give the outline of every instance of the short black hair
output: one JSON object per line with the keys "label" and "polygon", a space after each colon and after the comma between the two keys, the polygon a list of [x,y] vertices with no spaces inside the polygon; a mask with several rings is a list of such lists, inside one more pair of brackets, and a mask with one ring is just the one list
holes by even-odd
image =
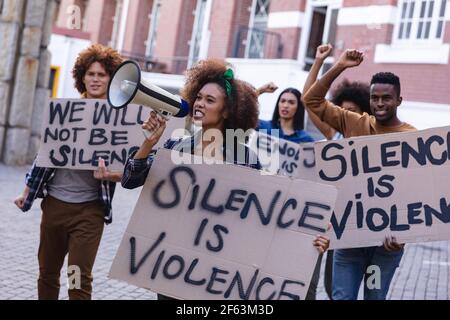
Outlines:
{"label": "short black hair", "polygon": [[283,94],[288,93],[292,93],[296,97],[297,101],[297,108],[296,112],[294,116],[294,130],[298,131],[300,130],[304,130],[305,110],[304,106],[301,99],[301,92],[294,88],[287,88],[281,92],[276,103],[276,104],[272,119],[272,126],[275,128],[280,128],[279,119],[280,119],[279,110],[279,103]]}
{"label": "short black hair", "polygon": [[390,72],[381,72],[374,75],[373,76],[371,81],[371,85],[376,84],[389,84],[393,85],[398,96],[399,97],[400,97],[401,91],[400,78],[396,75]]}
{"label": "short black hair", "polygon": [[357,105],[362,111],[371,115],[370,102],[370,87],[367,83],[359,82],[351,82],[347,79],[344,79],[336,88],[332,93],[332,101],[335,105],[342,106],[343,102],[346,101],[351,102]]}

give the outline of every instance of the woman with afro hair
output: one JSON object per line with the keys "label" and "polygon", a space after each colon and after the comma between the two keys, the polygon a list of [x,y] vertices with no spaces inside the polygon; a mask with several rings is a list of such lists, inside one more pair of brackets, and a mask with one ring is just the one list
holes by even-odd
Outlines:
{"label": "woman with afro hair", "polygon": [[[199,133],[191,135],[187,138],[170,139],[165,143],[164,148],[189,151],[193,154],[207,157],[203,150],[217,150],[221,152],[212,152],[209,156],[220,162],[224,161],[253,168],[260,169],[260,165],[255,154],[244,145],[244,156],[229,150],[231,143],[227,143],[226,138],[227,130],[241,130],[245,131],[255,128],[258,120],[258,104],[255,89],[245,82],[234,78],[232,70],[228,64],[221,60],[210,59],[201,61],[191,69],[187,71],[187,79],[181,94],[191,107],[190,114],[195,125],[201,129]],[[125,169],[122,184],[125,188],[135,188],[143,185],[151,166],[155,154],[152,150],[159,140],[166,127],[166,121],[153,111],[148,120],[143,124],[142,128],[154,133],[143,141],[143,143],[138,151],[131,155]],[[210,129],[216,139],[201,139]],[[136,172],[136,168],[141,168],[143,172]],[[230,154],[235,157],[230,159]]]}
{"label": "woman with afro hair", "polygon": [[[370,88],[368,84],[357,82],[351,82],[346,79],[331,92],[332,98],[332,102],[336,105],[350,112],[355,112],[361,114],[366,113],[371,114],[370,105]],[[305,94],[310,89],[317,80],[320,71],[326,58],[331,55],[333,48],[330,44],[325,44],[317,47],[315,60],[309,73],[303,89]],[[311,121],[324,136],[328,140],[338,140],[344,138],[343,134],[319,119],[319,117],[307,109]],[[332,271],[334,250],[328,250],[326,259],[324,283],[325,290],[329,298],[332,299]],[[320,270],[320,262],[315,272],[317,282]],[[321,262],[321,257],[318,261]]]}
{"label": "woman with afro hair", "polygon": [[[217,139],[217,134],[214,134],[215,140],[196,138],[196,133],[188,138],[170,139],[165,143],[164,148],[184,151],[189,150],[192,154],[207,157],[212,157],[216,160],[245,166],[260,170],[261,167],[256,155],[245,145],[239,150],[244,150],[244,154],[237,152],[230,152],[230,148],[236,148],[236,143],[227,143],[226,134],[228,130],[241,130],[245,131],[256,128],[258,121],[258,111],[257,92],[252,86],[243,81],[235,79],[232,70],[228,64],[221,60],[209,59],[201,61],[188,71],[186,82],[181,94],[191,107],[191,115],[196,126],[201,127],[200,133],[204,134],[210,129],[220,133],[224,139]],[[130,155],[124,170],[122,185],[125,188],[131,189],[143,186],[153,162],[155,154],[152,150],[160,138],[166,127],[166,122],[153,111],[148,119],[141,127],[154,133],[146,139],[138,151]],[[320,252],[324,252],[329,246],[329,240],[324,237],[315,238],[314,244]],[[208,156],[203,152],[206,148],[220,151]],[[164,300],[171,298],[158,294],[158,299]],[[241,140],[237,144],[246,142]]]}

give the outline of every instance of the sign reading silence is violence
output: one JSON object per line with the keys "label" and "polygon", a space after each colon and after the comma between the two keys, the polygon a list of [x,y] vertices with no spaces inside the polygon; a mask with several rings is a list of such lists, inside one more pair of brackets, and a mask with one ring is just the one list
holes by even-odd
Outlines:
{"label": "sign reading silence is violence", "polygon": [[305,299],[319,253],[312,243],[316,236],[326,232],[337,195],[336,187],[304,180],[296,180],[281,176],[262,175],[260,171],[240,166],[225,164],[178,164],[181,156],[179,152],[159,149],[111,268],[110,277],[169,296],[180,299],[249,299],[253,300],[276,299]]}
{"label": "sign reading silence is violence", "polygon": [[[130,105],[121,109],[111,108],[105,100],[73,99],[55,99],[50,101],[48,107],[44,108],[43,123],[41,138],[41,144],[37,159],[37,165],[41,167],[74,169],[91,170],[97,169],[99,157],[103,159],[110,170],[122,170],[130,153],[138,149],[143,140],[142,124],[149,116],[151,109],[136,105]],[[168,121],[164,136],[160,141],[164,141],[172,135],[176,129],[184,129],[184,119],[172,118]]]}
{"label": "sign reading silence is violence", "polygon": [[450,240],[450,127],[444,127],[415,132],[353,138],[329,142],[315,143],[317,170],[321,182],[331,184],[338,187],[339,195],[331,221],[334,231],[331,235],[330,248],[349,248],[381,245],[386,236],[395,236],[399,243]]}

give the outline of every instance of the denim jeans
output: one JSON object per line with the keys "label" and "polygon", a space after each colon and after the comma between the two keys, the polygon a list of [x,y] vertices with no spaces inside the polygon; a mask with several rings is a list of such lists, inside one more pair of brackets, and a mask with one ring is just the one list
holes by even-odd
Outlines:
{"label": "denim jeans", "polygon": [[[399,264],[403,255],[404,249],[394,252],[390,252],[381,247],[367,247],[365,248],[343,249],[335,250],[334,256],[332,281],[333,283],[333,300],[356,300],[362,280],[364,279],[364,300],[385,300],[389,289],[390,283]],[[369,266],[378,266],[380,271],[379,288],[369,288],[366,284],[375,282],[371,281],[376,273],[367,270]]]}

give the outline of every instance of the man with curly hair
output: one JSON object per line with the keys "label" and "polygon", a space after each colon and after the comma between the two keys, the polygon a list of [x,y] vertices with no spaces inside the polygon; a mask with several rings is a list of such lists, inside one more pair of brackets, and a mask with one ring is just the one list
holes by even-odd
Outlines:
{"label": "man with curly hair", "polygon": [[[79,281],[69,281],[69,289],[68,293],[71,300],[90,300],[92,292],[92,270],[102,235],[104,224],[112,223],[112,210],[111,205],[116,183],[120,181],[122,174],[109,172],[106,168],[104,161],[100,159],[98,171],[58,169],[37,167],[35,162],[30,172],[26,176],[26,186],[24,192],[16,198],[15,203],[23,212],[28,211],[37,197],[44,198],[41,204],[42,214],[39,251],[38,256],[39,265],[38,296],[39,300],[57,300],[59,296],[60,284],[60,274],[66,255],[68,254],[68,270],[69,276],[80,276]],[[113,73],[122,62],[122,58],[115,50],[99,45],[94,45],[79,54],[73,70],[75,86],[82,96],[89,99],[105,99],[109,80]]]}

